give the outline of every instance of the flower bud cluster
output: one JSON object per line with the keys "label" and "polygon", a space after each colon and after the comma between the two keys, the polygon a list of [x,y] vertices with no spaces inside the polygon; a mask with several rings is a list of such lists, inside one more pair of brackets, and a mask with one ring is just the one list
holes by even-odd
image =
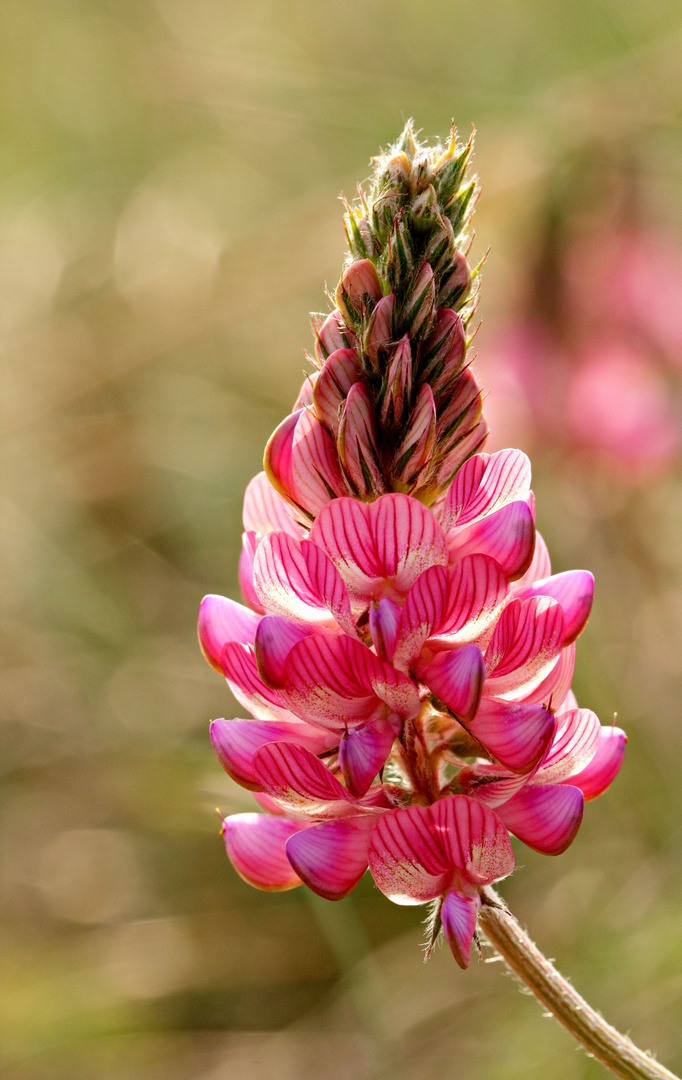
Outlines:
{"label": "flower bud cluster", "polygon": [[441,495],[462,463],[483,444],[487,433],[478,385],[466,362],[468,328],[476,306],[476,271],[471,272],[465,255],[477,181],[464,179],[473,145],[459,146],[453,129],[448,148],[419,146],[408,123],[399,142],[386,154],[375,159],[375,172],[366,193],[361,189],[357,205],[346,204],[345,222],[351,256],[338,284],[332,314],[314,319],[315,354],[310,358],[318,370],[307,378],[292,413],[274,433],[266,449],[265,468],[276,490],[296,509],[299,521],[309,524],[331,498],[346,495],[368,500],[389,492],[404,492],[430,505]]}

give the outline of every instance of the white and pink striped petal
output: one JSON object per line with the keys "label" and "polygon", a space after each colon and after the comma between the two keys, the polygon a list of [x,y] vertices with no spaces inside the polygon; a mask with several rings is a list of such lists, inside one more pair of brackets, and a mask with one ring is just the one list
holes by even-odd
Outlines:
{"label": "white and pink striped petal", "polygon": [[465,463],[456,475],[447,495],[443,511],[442,523],[445,533],[457,526],[462,526],[488,515],[509,503],[517,501],[526,502],[530,496],[531,466],[527,455],[517,449],[506,449],[493,454],[476,454]]}
{"label": "white and pink striped petal", "polygon": [[487,676],[484,695],[498,697],[519,696],[537,687],[552,669],[562,648],[565,636],[565,623],[561,606],[549,597],[532,597],[526,600],[512,600],[504,609],[496,625],[485,655]]}
{"label": "white and pink striped petal", "polygon": [[348,591],[338,570],[321,548],[307,540],[299,540],[279,532],[272,532],[259,544],[254,563],[254,586],[258,599],[268,613],[289,617],[310,625],[339,626],[348,634],[355,636],[355,625],[351,613]]}
{"label": "white and pink striped petal", "polygon": [[570,776],[567,780],[561,782],[577,787],[582,791],[586,801],[593,800],[605,792],[618,774],[623,761],[627,739],[625,732],[617,727],[605,726],[601,729],[599,742],[595,755],[586,767]]}
{"label": "white and pink striped petal", "polygon": [[336,746],[339,738],[332,733],[314,728],[298,720],[289,722],[245,719],[217,719],[210,724],[210,736],[213,748],[223,769],[241,786],[251,790],[257,790],[262,786],[254,772],[253,759],[256,752],[263,746],[271,742],[292,743],[305,748],[313,754],[323,753]]}
{"label": "white and pink striped petal", "polygon": [[489,514],[466,525],[448,530],[447,537],[449,560],[453,563],[469,554],[480,553],[490,556],[498,562],[509,580],[520,578],[531,564],[535,542],[534,516],[528,504],[522,501],[514,501]]}
{"label": "white and pink striped petal", "polygon": [[561,606],[564,613],[565,625],[565,645],[572,643],[580,634],[584,628],[591,612],[594,594],[594,577],[590,572],[582,570],[573,570],[538,580],[522,588],[514,587],[512,595],[519,599],[526,599],[532,596],[547,596],[557,601]]}
{"label": "white and pink striped petal", "polygon": [[253,772],[261,788],[286,812],[299,816],[312,816],[323,819],[341,817],[357,811],[356,800],[343,786],[317,756],[300,744],[273,741],[264,745],[255,752],[253,759]]}
{"label": "white and pink striped petal", "polygon": [[229,642],[239,642],[252,645],[261,616],[240,604],[226,597],[215,594],[209,594],[201,601],[198,620],[198,637],[203,654],[210,664],[219,672],[223,672],[221,657],[225,645]]}

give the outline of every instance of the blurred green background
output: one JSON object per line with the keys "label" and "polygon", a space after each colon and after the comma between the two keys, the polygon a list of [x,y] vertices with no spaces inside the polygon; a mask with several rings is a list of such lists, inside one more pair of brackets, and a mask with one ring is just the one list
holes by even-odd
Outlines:
{"label": "blurred green background", "polygon": [[[227,863],[214,810],[247,809],[251,800],[218,769],[207,738],[207,720],[241,712],[199,653],[193,626],[203,592],[235,596],[242,489],[260,466],[263,442],[295,398],[310,340],[308,311],[326,310],[323,283],[334,289],[344,252],[339,191],[352,195],[373,154],[393,140],[411,114],[427,136],[478,129],[475,165],[483,180],[473,256],[490,249],[476,346],[483,356],[527,289],[551,192],[563,175],[558,209],[568,227],[590,197],[582,178],[624,160],[637,169],[641,220],[678,242],[681,217],[682,12],[676,0],[428,0],[331,4],[301,0],[3,0],[0,9],[0,331],[3,356],[2,515],[0,923],[0,1064],[7,1080],[358,1080],[373,1077],[568,1080],[605,1075],[494,966],[475,962],[464,974],[444,952],[422,964],[420,911],[393,907],[365,879],[348,901],[329,905],[297,890],[280,896],[258,893],[240,880]],[[503,894],[539,943],[598,1009],[673,1069],[682,1070],[682,876],[680,695],[682,667],[682,473],[676,461],[641,483],[611,474],[592,458],[534,439],[538,520],[559,570],[583,565],[597,574],[596,610],[578,649],[577,696],[608,722],[614,710],[631,737],[625,767],[613,790],[588,810],[576,844],[557,861],[523,850]]]}

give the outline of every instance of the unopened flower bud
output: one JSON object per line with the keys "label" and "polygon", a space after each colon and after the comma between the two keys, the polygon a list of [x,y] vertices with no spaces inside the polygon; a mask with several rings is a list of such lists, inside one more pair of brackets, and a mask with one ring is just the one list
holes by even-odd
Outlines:
{"label": "unopened flower bud", "polygon": [[452,307],[460,300],[465,298],[470,288],[471,282],[471,271],[467,260],[461,251],[456,251],[449,270],[444,273],[440,286],[438,301],[439,305],[445,307]]}
{"label": "unopened flower bud", "polygon": [[355,343],[355,336],[345,325],[340,311],[334,309],[319,325],[313,324],[316,338],[315,347],[316,355],[321,364],[335,350],[346,347],[352,347]]}
{"label": "unopened flower bud", "polygon": [[414,273],[415,267],[415,259],[412,238],[409,230],[400,216],[396,216],[393,223],[393,227],[388,239],[386,261],[386,274],[393,293],[403,295]]}
{"label": "unopened flower bud", "polygon": [[394,458],[393,473],[396,489],[409,491],[421,480],[420,474],[430,461],[436,434],[436,410],[432,392],[427,383],[420,388],[414,408],[410,417],[408,429],[397,450]]}
{"label": "unopened flower bud", "polygon": [[394,340],[393,321],[395,302],[395,297],[392,293],[380,299],[371,315],[364,338],[364,350],[374,371],[379,371],[381,367],[381,351],[386,349]]}
{"label": "unopened flower bud", "polygon": [[408,336],[404,335],[395,350],[388,364],[382,389],[383,396],[381,400],[380,416],[381,422],[385,427],[398,428],[407,412],[412,391],[412,373],[413,365],[411,348]]}
{"label": "unopened flower bud", "polygon": [[350,389],[340,422],[337,441],[339,458],[347,476],[360,497],[372,497],[386,491],[377,446],[377,438],[374,420],[374,408],[366,386],[358,381]]}
{"label": "unopened flower bud", "polygon": [[433,321],[435,305],[435,288],[433,271],[429,263],[423,262],[403,309],[403,323],[412,338],[418,337],[429,330]]}
{"label": "unopened flower bud", "polygon": [[419,380],[430,382],[437,400],[443,391],[460,372],[466,349],[466,336],[461,317],[451,309],[440,307],[437,312],[433,330],[420,349]]}
{"label": "unopened flower bud", "polygon": [[335,438],[338,433],[341,412],[352,385],[361,379],[361,372],[355,349],[338,349],[327,358],[316,382],[313,395],[313,404],[316,415]]}
{"label": "unopened flower bud", "polygon": [[344,270],[335,295],[336,303],[344,318],[352,328],[361,325],[373,307],[382,298],[382,289],[373,263],[368,259],[361,259],[352,263]]}

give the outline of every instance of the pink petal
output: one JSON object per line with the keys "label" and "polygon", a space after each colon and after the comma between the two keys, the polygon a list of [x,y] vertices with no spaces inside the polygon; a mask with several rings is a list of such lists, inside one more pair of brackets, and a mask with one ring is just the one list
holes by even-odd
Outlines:
{"label": "pink petal", "polygon": [[340,472],[337,455],[333,440],[322,424],[315,418],[310,410],[303,410],[294,428],[291,446],[291,472],[294,491],[288,495],[298,505],[302,506],[310,517],[315,517],[330,500],[347,492]]}
{"label": "pink petal", "polygon": [[342,738],[339,747],[339,761],[349,792],[358,798],[364,796],[375,777],[385,764],[398,731],[394,725],[384,723],[362,725],[351,730]]}
{"label": "pink petal", "polygon": [[507,801],[529,783],[530,776],[512,773],[501,765],[496,765],[479,759],[477,762],[460,770],[457,777],[458,786],[463,793],[493,809]]}
{"label": "pink petal", "polygon": [[582,792],[576,787],[567,785],[529,785],[502,805],[496,808],[496,812],[510,831],[531,848],[543,854],[558,855],[567,849],[574,839],[582,820],[584,801]]}
{"label": "pink petal", "polygon": [[264,451],[264,469],[268,480],[277,493],[286,501],[296,501],[296,488],[293,472],[293,460],[292,455],[294,433],[300,417],[305,414],[306,410],[302,409],[287,416],[278,426],[269,438]]}
{"label": "pink petal", "polygon": [[452,568],[432,567],[423,573],[408,593],[401,618],[394,660],[396,666],[406,670],[418,655],[426,640],[433,647],[461,644],[480,638],[490,626],[499,613],[507,593],[507,580],[498,564],[488,556],[472,555],[464,558]]}
{"label": "pink petal", "polygon": [[300,390],[292,409],[292,413],[304,407],[308,408],[312,406],[314,402],[314,390],[320,374],[318,370],[311,374],[307,374],[303,382]]}
{"label": "pink petal", "polygon": [[460,870],[467,881],[478,887],[489,885],[511,874],[514,868],[514,855],[507,832],[496,813],[481,803],[461,793],[440,800],[429,808],[435,824],[444,856],[449,865]]}
{"label": "pink petal", "polygon": [[533,597],[527,600],[512,600],[504,610],[496,626],[486,653],[486,667],[488,674],[484,693],[491,696],[505,696],[524,693],[535,687],[549,674],[562,647],[565,635],[563,611],[557,602],[547,597]]}
{"label": "pink petal", "polygon": [[362,374],[355,349],[341,348],[333,351],[324,364],[314,389],[314,407],[316,415],[335,438],[338,433],[340,411],[347,397],[352,385],[360,379]]}
{"label": "pink petal", "polygon": [[393,601],[387,598],[377,601],[372,601],[369,610],[369,624],[371,637],[378,656],[390,663],[394,655],[402,609]]}
{"label": "pink petal", "polygon": [[428,566],[446,563],[447,557],[444,536],[434,516],[422,503],[403,494],[387,494],[368,504],[349,498],[340,498],[328,504],[320,513],[311,530],[310,539],[325,550],[340,572],[348,587],[352,600],[362,603],[388,595],[395,599],[400,598]]}
{"label": "pink petal", "polygon": [[298,718],[288,711],[280,694],[275,690],[266,686],[260,677],[252,647],[240,643],[228,642],[224,647],[221,660],[223,673],[233,694],[241,704],[261,720],[295,722]]}
{"label": "pink petal", "polygon": [[417,716],[420,706],[417,688],[408,678],[381,660],[364,645],[348,636],[326,637],[317,635],[303,640],[291,650],[285,668],[285,689],[281,695],[302,719],[342,731],[348,725],[385,717],[390,713],[407,718]]}
{"label": "pink petal", "polygon": [[449,651],[438,653],[432,662],[420,673],[420,677],[439,699],[464,723],[472,720],[478,708],[485,674],[485,667],[482,654],[477,646],[473,644]]}
{"label": "pink petal", "polygon": [[320,324],[313,320],[313,327],[317,338],[315,349],[318,359],[322,362],[332,353],[341,348],[354,346],[355,336],[345,325],[340,311],[334,310]]}
{"label": "pink petal", "polygon": [[251,610],[263,615],[264,610],[258,600],[253,583],[253,567],[257,542],[257,534],[253,531],[243,532],[242,539],[242,550],[240,554],[238,566],[238,579],[241,593],[244,600]]}
{"label": "pink petal", "polygon": [[544,704],[557,710],[561,709],[565,711],[578,705],[572,702],[567,703],[567,697],[569,693],[575,665],[575,642],[561,650],[549,672],[541,682],[532,688],[514,695],[517,700],[521,700]]}
{"label": "pink petal", "polygon": [[584,629],[592,608],[594,589],[594,577],[589,571],[575,570],[555,575],[536,581],[522,589],[514,588],[514,598],[526,599],[532,596],[548,596],[554,599],[561,605],[565,620],[565,645],[572,643]]}
{"label": "pink petal", "polygon": [[535,535],[536,539],[535,548],[532,561],[525,573],[516,581],[515,588],[519,590],[527,586],[532,585],[534,581],[549,577],[551,573],[551,563],[549,554],[546,543],[540,533],[536,531]]}
{"label": "pink petal", "polygon": [[557,728],[550,747],[536,776],[537,782],[554,784],[566,781],[573,784],[572,776],[585,768],[594,757],[599,746],[601,727],[598,717],[590,709],[575,709],[564,713],[556,718]]}
{"label": "pink petal", "polygon": [[510,702],[484,697],[475,717],[466,724],[467,729],[501,764],[515,772],[528,773],[541,759],[549,746],[555,730],[555,721],[551,711],[536,704]]}
{"label": "pink petal", "polygon": [[265,472],[260,472],[248,484],[244,495],[243,512],[243,525],[246,532],[254,532],[261,537],[274,530],[286,532],[291,536],[298,537],[303,536],[303,531],[294,521],[285,502],[272,485]]}
{"label": "pink petal", "polygon": [[198,622],[198,633],[201,649],[208,662],[217,670],[222,673],[221,654],[228,640],[252,645],[261,616],[231,599],[219,595],[211,594],[203,598],[200,606]]}
{"label": "pink petal", "polygon": [[299,642],[314,632],[314,628],[300,625],[280,616],[267,615],[260,621],[254,644],[254,653],[259,675],[265,685],[273,689],[281,688],[284,681],[284,667],[290,651]]}
{"label": "pink petal", "polygon": [[426,903],[442,894],[451,876],[450,868],[439,843],[430,807],[414,806],[387,812],[380,817],[372,833],[369,850],[369,866],[375,882],[380,890],[395,903],[406,905]]}
{"label": "pink petal", "polygon": [[223,833],[227,853],[234,867],[243,879],[257,888],[269,891],[284,891],[300,884],[301,880],[292,868],[285,851],[285,844],[291,836],[308,827],[308,823],[293,819],[254,813],[243,813],[224,818]]}
{"label": "pink petal", "polygon": [[354,491],[361,497],[376,495],[384,491],[385,487],[377,446],[377,435],[374,419],[374,404],[364,383],[356,381],[349,391],[338,429],[337,446],[339,458]]}
{"label": "pink petal", "polygon": [[489,514],[507,504],[518,500],[526,501],[530,494],[531,468],[529,458],[521,450],[507,449],[491,455],[478,454],[468,460],[458,472],[448,492],[443,513],[443,529],[447,532],[455,526],[462,526]]}
{"label": "pink petal", "polygon": [[351,615],[348,592],[339,572],[323,550],[307,540],[297,540],[283,533],[272,532],[259,544],[254,563],[254,588],[261,603],[269,613],[285,616],[308,623],[333,627],[337,624],[347,633],[355,636],[355,625]]}
{"label": "pink petal", "polygon": [[477,552],[491,556],[498,562],[510,580],[520,577],[531,563],[535,540],[535,531],[532,511],[525,502],[517,501],[508,504],[487,516],[448,533],[448,545],[451,563],[466,555]]}
{"label": "pink petal", "polygon": [[471,946],[476,926],[478,910],[478,905],[473,897],[464,896],[452,890],[446,896],[440,910],[440,915],[444,935],[456,961],[461,968],[466,969],[470,962]]}
{"label": "pink petal", "polygon": [[286,852],[291,865],[299,876],[312,891],[329,900],[338,900],[345,896],[355,887],[367,868],[370,832],[376,819],[372,816],[364,816],[320,823],[291,837],[286,846]]}
{"label": "pink petal", "polygon": [[355,800],[317,757],[303,746],[286,742],[270,742],[257,750],[253,758],[253,772],[259,784],[279,806],[293,814],[335,818],[351,812]]}
{"label": "pink petal", "polygon": [[253,770],[253,756],[260,748],[270,742],[291,742],[307,748],[314,754],[323,753],[337,744],[339,738],[331,733],[317,729],[299,721],[280,722],[243,719],[228,720],[221,719],[213,721],[210,727],[210,735],[213,748],[223,769],[240,785],[255,791],[261,786]]}
{"label": "pink petal", "polygon": [[620,770],[624,756],[627,737],[624,731],[616,727],[603,726],[601,730],[597,751],[589,764],[583,769],[573,775],[564,782],[576,787],[582,791],[586,801],[593,800],[602,794],[611,784]]}

